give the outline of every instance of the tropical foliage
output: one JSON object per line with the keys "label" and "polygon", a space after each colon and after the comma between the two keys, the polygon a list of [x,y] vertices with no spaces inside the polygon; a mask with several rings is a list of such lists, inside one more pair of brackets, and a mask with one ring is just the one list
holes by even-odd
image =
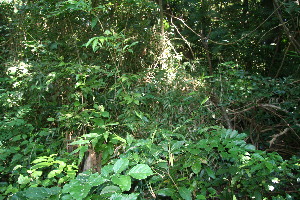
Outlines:
{"label": "tropical foliage", "polygon": [[39,0],[8,0],[0,2],[0,68],[0,199],[109,199],[113,200],[156,199],[279,199],[300,199],[300,107],[300,61],[299,22],[300,10],[299,1],[263,0],[252,1],[162,0]]}

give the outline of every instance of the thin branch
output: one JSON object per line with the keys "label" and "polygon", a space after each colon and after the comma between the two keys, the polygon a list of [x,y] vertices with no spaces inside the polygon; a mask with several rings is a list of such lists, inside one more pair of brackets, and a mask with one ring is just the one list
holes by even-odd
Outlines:
{"label": "thin branch", "polygon": [[172,17],[171,20],[171,24],[173,25],[177,32],[181,37],[187,45],[192,55],[192,56],[194,60],[194,53],[191,47],[189,42],[187,40],[180,32],[177,27],[173,22]]}
{"label": "thin branch", "polygon": [[283,131],[277,134],[273,135],[271,140],[269,142],[269,147],[271,147],[274,143],[277,138],[287,133],[290,129],[291,128],[285,128]]}
{"label": "thin branch", "polygon": [[[222,43],[209,39],[210,42],[220,45],[224,45],[224,46],[228,45],[232,45],[235,44],[244,39],[252,34],[265,23],[267,22],[276,11],[278,11],[278,9],[283,5],[280,5],[260,24],[253,30],[249,33],[245,35],[239,39],[235,41],[228,43]],[[202,39],[204,38],[203,35],[204,34],[198,33],[195,31],[185,23],[183,19],[177,17],[172,15],[170,15],[171,17],[176,19],[180,21],[190,30],[195,34]],[[283,22],[282,25],[284,25]]]}
{"label": "thin branch", "polygon": [[274,0],[273,3],[273,5],[274,7],[279,20],[283,27],[285,32],[286,33],[288,37],[298,54],[300,54],[300,45],[298,41],[294,38],[289,29],[284,22],[282,17],[279,11],[278,11],[279,9],[283,4],[279,6],[277,0]]}

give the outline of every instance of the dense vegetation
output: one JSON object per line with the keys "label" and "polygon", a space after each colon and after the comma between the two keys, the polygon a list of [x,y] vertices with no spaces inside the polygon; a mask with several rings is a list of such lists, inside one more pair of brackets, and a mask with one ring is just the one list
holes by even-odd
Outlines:
{"label": "dense vegetation", "polygon": [[243,199],[300,199],[300,25],[300,11],[299,0],[244,0],[236,1],[202,0],[7,0],[0,2],[0,112],[0,199],[22,200],[31,199],[100,199],[123,200],[148,199],[220,199],[224,200]]}

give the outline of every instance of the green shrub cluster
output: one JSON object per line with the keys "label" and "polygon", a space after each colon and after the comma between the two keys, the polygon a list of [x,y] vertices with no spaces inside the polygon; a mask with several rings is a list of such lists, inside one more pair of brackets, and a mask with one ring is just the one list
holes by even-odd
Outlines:
{"label": "green shrub cluster", "polygon": [[[153,70],[137,74],[120,74],[109,66],[101,67],[59,62],[55,65],[45,64],[33,65],[11,64],[2,80],[1,108],[3,112],[0,125],[1,133],[1,198],[18,199],[145,199],[153,198],[186,199],[245,199],[249,198],[264,199],[297,199],[299,182],[299,158],[290,156],[285,160],[277,153],[268,153],[264,148],[255,146],[258,142],[262,146],[267,145],[258,141],[252,143],[250,139],[255,133],[248,132],[244,133],[224,128],[226,121],[222,117],[222,105],[229,110],[236,109],[251,102],[261,98],[260,93],[262,89],[266,90],[262,95],[269,99],[273,95],[280,99],[276,107],[282,106],[280,112],[287,115],[280,120],[290,120],[291,124],[298,120],[295,110],[297,105],[296,101],[289,96],[295,92],[296,88],[288,88],[294,81],[289,79],[283,80],[264,79],[259,76],[247,75],[243,71],[237,70],[228,74],[222,72],[215,77],[192,77],[179,69],[174,73],[162,70]],[[83,172],[83,165],[91,149],[101,157],[97,165],[102,169],[95,173],[96,167]],[[221,100],[218,105],[214,104],[209,90],[221,95]],[[271,116],[268,112],[259,111],[258,120],[264,120]],[[268,121],[270,126],[281,122],[271,115],[274,119]],[[253,111],[246,108],[245,115],[251,116]],[[280,93],[270,92],[275,86]],[[267,134],[260,133],[261,138],[268,138]],[[246,127],[235,125],[238,130]],[[275,105],[270,101],[264,104]],[[289,110],[287,114],[281,110]],[[296,123],[293,130],[297,131]],[[226,82],[219,81],[226,78]],[[258,109],[261,102],[257,102]]]}

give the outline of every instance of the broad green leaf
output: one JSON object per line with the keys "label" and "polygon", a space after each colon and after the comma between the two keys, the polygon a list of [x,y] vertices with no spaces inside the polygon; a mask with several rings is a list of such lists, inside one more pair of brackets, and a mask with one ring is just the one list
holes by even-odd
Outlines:
{"label": "broad green leaf", "polygon": [[163,188],[165,189],[158,190],[157,193],[158,195],[163,196],[173,196],[175,194],[175,190],[170,188]]}
{"label": "broad green leaf", "polygon": [[93,173],[95,174],[91,174],[88,180],[89,184],[92,186],[98,186],[106,182],[108,180],[102,177],[102,176],[97,173]]}
{"label": "broad green leaf", "polygon": [[215,172],[208,167],[205,167],[205,169],[207,173],[211,178],[215,179],[216,177],[215,176]]}
{"label": "broad green leaf", "polygon": [[187,152],[188,150],[191,154],[195,155],[197,155],[201,152],[200,151],[199,149],[189,149],[191,148],[187,149]]}
{"label": "broad green leaf", "polygon": [[23,176],[21,173],[19,177],[18,176],[18,181],[17,182],[22,185],[22,184],[26,184],[30,182],[30,178],[27,176]]}
{"label": "broad green leaf", "polygon": [[104,110],[101,114],[103,118],[104,117],[109,118],[110,114],[109,116],[109,112],[105,111]]}
{"label": "broad green leaf", "polygon": [[110,165],[105,165],[101,170],[101,176],[108,177],[109,177],[109,176],[113,171],[113,166],[109,164]]}
{"label": "broad green leaf", "polygon": [[103,188],[100,194],[115,193],[117,193],[121,191],[119,187],[112,185],[111,186],[107,186]]}
{"label": "broad green leaf", "polygon": [[127,169],[127,168],[129,164],[129,160],[126,158],[119,158],[121,159],[117,160],[113,167],[113,169],[115,173],[120,173],[126,169]]}
{"label": "broad green leaf", "polygon": [[46,177],[51,178],[52,178],[61,173],[63,171],[61,170],[51,170],[53,171],[49,172],[48,176]]}
{"label": "broad green leaf", "polygon": [[197,174],[199,173],[202,167],[201,163],[199,162],[201,161],[197,162],[198,161],[194,162],[194,163],[191,168],[194,173]]}
{"label": "broad green leaf", "polygon": [[113,194],[110,198],[110,200],[136,200],[138,198],[139,194],[135,193],[131,193],[133,194]]}
{"label": "broad green leaf", "polygon": [[248,144],[244,147],[246,151],[247,150],[255,150],[256,149],[254,145]]}
{"label": "broad green leaf", "polygon": [[129,191],[131,187],[131,177],[127,175],[122,175],[118,177],[116,176],[112,177],[112,182],[120,187],[122,191]]}
{"label": "broad green leaf", "polygon": [[230,138],[234,138],[235,137],[239,134],[238,133],[236,130],[232,130],[228,129],[227,131],[231,134],[229,134],[230,136]]}
{"label": "broad green leaf", "polygon": [[95,122],[95,126],[96,125],[100,127],[103,127],[104,125],[104,120],[102,119],[93,119],[91,120]]}
{"label": "broad green leaf", "polygon": [[270,172],[271,172],[274,166],[273,164],[267,161],[264,162],[264,163],[266,167],[267,167]]}
{"label": "broad green leaf", "polygon": [[183,187],[180,187],[178,190],[179,193],[181,197],[185,200],[192,200],[192,195],[191,190],[190,192],[187,188]]}
{"label": "broad green leaf", "polygon": [[45,199],[49,199],[51,196],[59,194],[61,192],[61,188],[57,187],[48,188],[40,187],[33,187],[26,189],[24,192],[24,196],[25,196],[29,199],[41,199],[39,200]]}
{"label": "broad green leaf", "polygon": [[149,166],[145,164],[139,164],[137,165],[130,170],[128,174],[134,178],[139,179],[139,180],[147,178],[149,176],[153,175],[153,172]]}
{"label": "broad green leaf", "polygon": [[77,200],[81,200],[85,198],[88,194],[92,186],[90,184],[86,184],[76,179],[74,179],[69,182],[71,183],[66,184],[63,188],[62,192],[65,193],[69,193],[73,198]]}
{"label": "broad green leaf", "polygon": [[262,198],[262,194],[258,191],[254,191],[254,195],[256,200],[261,200]]}
{"label": "broad green leaf", "polygon": [[41,176],[43,172],[41,171],[33,171],[31,175],[32,177],[37,178]]}
{"label": "broad green leaf", "polygon": [[178,149],[182,147],[185,142],[183,141],[177,141],[177,142],[173,144],[171,148],[171,152],[173,152],[173,151]]}

